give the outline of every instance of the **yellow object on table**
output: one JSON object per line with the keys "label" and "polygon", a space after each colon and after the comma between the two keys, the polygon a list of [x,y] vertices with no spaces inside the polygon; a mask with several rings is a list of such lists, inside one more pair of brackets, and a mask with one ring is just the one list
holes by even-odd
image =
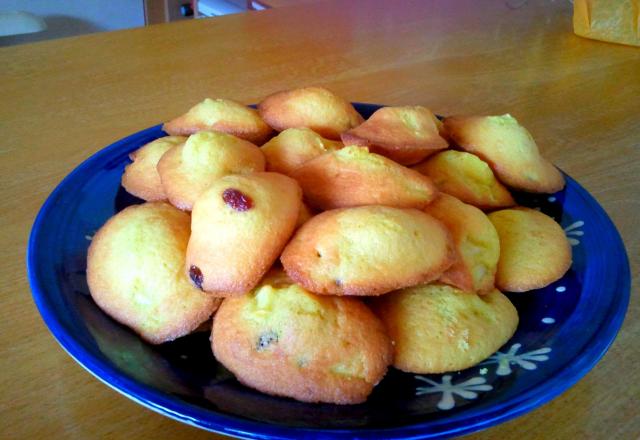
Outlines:
{"label": "yellow object on table", "polygon": [[588,38],[617,43],[640,46],[640,0],[574,0],[574,10],[573,21],[574,31],[577,35]]}

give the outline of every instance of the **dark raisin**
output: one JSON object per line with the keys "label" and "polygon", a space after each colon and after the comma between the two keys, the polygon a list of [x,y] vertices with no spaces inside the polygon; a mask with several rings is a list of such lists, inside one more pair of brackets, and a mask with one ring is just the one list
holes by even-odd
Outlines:
{"label": "dark raisin", "polygon": [[278,336],[275,332],[270,330],[262,333],[259,337],[256,346],[256,351],[262,351],[268,348],[272,344],[278,342]]}
{"label": "dark raisin", "polygon": [[335,279],[334,282],[336,286],[341,287],[343,284],[342,280],[340,279]]}
{"label": "dark raisin", "polygon": [[191,280],[195,286],[202,290],[203,276],[202,271],[197,266],[193,265],[191,265],[189,271],[189,275]]}
{"label": "dark raisin", "polygon": [[222,197],[225,203],[229,206],[235,210],[240,212],[247,211],[253,207],[253,202],[251,198],[247,195],[236,189],[232,188],[229,188],[223,191]]}

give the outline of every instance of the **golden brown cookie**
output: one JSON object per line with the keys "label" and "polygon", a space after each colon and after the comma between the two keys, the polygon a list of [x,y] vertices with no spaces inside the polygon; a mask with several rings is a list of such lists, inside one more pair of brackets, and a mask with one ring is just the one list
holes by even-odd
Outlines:
{"label": "golden brown cookie", "polygon": [[368,147],[370,151],[387,157],[403,165],[409,165],[417,163],[434,153],[448,147],[448,142],[439,135],[438,121],[434,114],[427,108],[419,106],[406,106],[402,107],[383,107],[376,111],[362,124],[342,134],[341,139],[345,145],[355,145]]}
{"label": "golden brown cookie", "polygon": [[321,294],[346,295],[379,295],[400,288],[431,281],[438,278],[452,263],[454,256],[450,234],[441,223],[423,212],[412,209],[403,209],[381,206],[366,206],[328,211],[315,216],[299,229],[282,253],[281,261],[288,275],[294,280],[309,290]]}
{"label": "golden brown cookie", "polygon": [[191,332],[208,319],[221,301],[201,292],[192,286],[183,271],[186,248],[190,233],[190,216],[165,203],[153,202],[128,207],[110,219],[94,236],[88,252],[87,269],[87,279],[91,295],[98,306],[116,320],[131,328],[147,341],[156,344],[173,340]]}
{"label": "golden brown cookie", "polygon": [[245,293],[253,289],[275,261],[295,229],[301,208],[301,190],[293,179],[277,173],[262,172],[245,175],[229,175],[216,180],[197,200],[193,208],[191,227],[192,234],[187,248],[186,271],[195,285],[206,291],[222,296],[231,296]]}
{"label": "golden brown cookie", "polygon": [[542,157],[536,144],[530,133],[510,114],[499,116],[455,116],[444,119],[444,126],[447,133],[454,142],[464,150],[477,155],[489,164],[499,180],[513,188],[524,191],[538,193],[551,193],[561,190],[564,186],[564,179],[561,173],[553,164]]}
{"label": "golden brown cookie", "polygon": [[261,149],[266,158],[267,166],[267,170],[289,175],[298,167],[308,161],[329,151],[334,151],[343,147],[342,143],[338,141],[334,141],[324,138],[309,128],[290,128],[285,130],[262,146]]}
{"label": "golden brown cookie", "polygon": [[122,177],[122,185],[129,193],[146,201],[165,201],[167,197],[161,183],[160,177],[156,168],[158,162],[164,153],[174,146],[182,144],[186,141],[186,137],[178,136],[167,136],[154,140],[128,155],[133,162],[125,167],[124,173]]}
{"label": "golden brown cookie", "polygon": [[504,291],[519,292],[542,288],[561,278],[570,267],[572,262],[571,247],[562,228],[550,217],[533,209],[518,207],[492,212],[488,217],[497,230],[500,240],[500,256],[496,276],[496,287]]}
{"label": "golden brown cookie", "polygon": [[470,204],[482,209],[488,209],[503,208],[513,206],[515,202],[507,188],[502,185],[495,177],[488,164],[473,154],[454,150],[447,150],[431,157],[423,162],[411,168],[431,178],[439,190],[455,197],[466,203]]}
{"label": "golden brown cookie", "polygon": [[402,166],[387,158],[373,153],[362,147],[350,146],[318,157],[307,162],[292,173],[303,189],[306,201],[312,206],[324,210],[339,208],[377,204],[405,208],[423,208],[437,196],[437,189],[429,178],[415,171]]}
{"label": "golden brown cookie", "polygon": [[264,143],[272,133],[272,129],[263,121],[256,110],[235,101],[221,98],[215,99],[208,98],[193,107],[186,113],[164,124],[162,129],[170,135],[190,135],[200,131],[211,130],[228,133],[258,145]]}
{"label": "golden brown cookie", "polygon": [[211,340],[214,356],[244,384],[268,394],[291,397],[300,401],[351,404],[364,402],[374,387],[383,377],[391,360],[392,348],[381,322],[363,303],[352,298],[319,296],[309,292],[289,279],[280,271],[272,271],[252,292],[239,297],[225,299],[214,321]]}
{"label": "golden brown cookie", "polygon": [[519,320],[517,311],[506,296],[494,289],[486,295],[480,296],[438,283],[407,288],[373,300],[373,309],[382,320],[394,345],[394,367],[406,372],[422,374],[428,374],[462,370],[477,364],[491,355],[509,340],[515,331]]}
{"label": "golden brown cookie", "polygon": [[258,106],[259,113],[266,123],[278,131],[282,131],[288,128],[296,128],[307,127],[326,138],[339,140],[341,133],[362,123],[363,118],[348,101],[321,87],[307,87],[278,92],[266,97]]}
{"label": "golden brown cookie", "polygon": [[425,208],[425,212],[439,220],[447,227],[451,234],[459,257],[455,263],[440,276],[440,281],[454,286],[462,290],[481,293],[486,293],[494,289],[494,280],[500,253],[500,243],[495,227],[483,212],[474,206],[466,204],[451,196],[441,193],[437,199]]}
{"label": "golden brown cookie", "polygon": [[183,210],[191,210],[194,203],[201,193],[209,187],[213,181],[227,174],[245,174],[258,171],[264,171],[265,159],[259,148],[253,144],[235,136],[220,132],[208,131],[201,131],[189,137],[186,142],[171,149],[164,154],[158,163],[157,168],[165,191],[170,202],[175,206]]}

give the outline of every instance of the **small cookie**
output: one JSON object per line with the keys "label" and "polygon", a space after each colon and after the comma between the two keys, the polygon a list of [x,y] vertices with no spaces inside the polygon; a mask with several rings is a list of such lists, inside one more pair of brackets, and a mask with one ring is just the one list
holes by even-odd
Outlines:
{"label": "small cookie", "polygon": [[568,271],[572,262],[571,247],[562,228],[551,217],[532,209],[520,207],[492,212],[488,217],[497,230],[500,240],[500,257],[496,274],[496,287],[503,291],[520,292],[542,288],[561,278]]}
{"label": "small cookie", "polygon": [[259,113],[266,123],[278,131],[282,131],[288,128],[308,127],[325,138],[339,140],[341,133],[362,123],[363,118],[348,101],[321,87],[306,87],[297,89],[278,92],[266,97],[258,106]]}
{"label": "small cookie", "polygon": [[409,165],[417,163],[434,153],[448,147],[448,142],[439,135],[438,121],[434,114],[427,108],[419,106],[407,106],[403,107],[383,107],[376,111],[362,124],[342,134],[341,138],[345,145],[355,145],[368,147],[370,151],[387,157],[403,165]]}
{"label": "small cookie", "polygon": [[455,197],[464,202],[485,210],[510,207],[516,204],[507,188],[502,185],[495,177],[488,164],[473,154],[452,150],[448,150],[439,153],[422,163],[411,168],[431,178],[439,190]]}
{"label": "small cookie", "polygon": [[213,130],[230,134],[258,145],[266,141],[272,133],[272,129],[263,121],[256,110],[235,101],[221,98],[215,99],[208,98],[193,107],[186,113],[164,124],[162,129],[170,135],[190,135],[200,131]]}
{"label": "small cookie", "polygon": [[306,162],[329,151],[334,151],[344,147],[341,142],[329,140],[324,138],[309,128],[290,128],[285,130],[262,146],[261,149],[266,158],[267,166],[267,170],[281,173],[289,176],[293,171]]}
{"label": "small cookie", "polygon": [[381,206],[366,206],[326,211],[312,218],[298,230],[282,253],[281,261],[287,274],[294,280],[309,290],[321,294],[346,295],[379,295],[400,288],[431,281],[438,278],[452,263],[454,256],[450,234],[441,223],[423,212],[412,209],[403,209]]}
{"label": "small cookie", "polygon": [[499,116],[455,116],[444,119],[444,127],[447,133],[454,142],[464,150],[477,155],[489,164],[499,180],[511,187],[518,190],[537,193],[551,193],[561,190],[564,186],[564,179],[561,173],[553,164],[542,157],[536,144],[530,133],[510,114]]}
{"label": "small cookie", "polygon": [[91,295],[98,306],[114,319],[131,328],[147,341],[154,344],[170,341],[194,331],[202,323],[208,320],[219,304],[220,300],[203,293],[191,285],[188,278],[183,275],[184,257],[190,232],[190,216],[165,203],[153,202],[128,207],[111,218],[94,236],[88,251],[87,270],[87,280]]}
{"label": "small cookie", "polygon": [[368,205],[384,205],[405,208],[423,208],[437,196],[437,189],[429,178],[415,171],[402,166],[387,158],[370,152],[364,147],[350,146],[318,157],[307,162],[292,173],[303,189],[305,198],[309,204],[323,210]]}
{"label": "small cookie", "polygon": [[291,397],[300,401],[351,404],[364,402],[374,387],[383,377],[391,360],[392,348],[381,322],[364,304],[353,298],[318,296],[293,283],[282,271],[272,271],[251,293],[235,298],[225,299],[214,321],[211,339],[214,356],[244,384],[268,394]]}
{"label": "small cookie", "polygon": [[191,210],[194,203],[201,193],[209,187],[213,181],[227,174],[243,174],[265,170],[265,158],[258,147],[247,141],[226,133],[210,131],[201,131],[189,137],[186,142],[171,149],[164,154],[158,163],[157,168],[165,191],[170,202],[181,210]]}
{"label": "small cookie", "polygon": [[452,285],[462,290],[481,293],[486,293],[494,289],[494,282],[500,251],[500,244],[498,235],[494,226],[484,213],[476,207],[466,204],[451,196],[442,193],[435,201],[426,207],[424,211],[443,223],[451,233],[457,251],[460,258],[440,277],[439,281]]}
{"label": "small cookie", "polygon": [[295,180],[277,173],[262,172],[246,175],[229,175],[216,180],[198,199],[193,207],[191,227],[192,234],[187,248],[186,271],[195,285],[205,291],[215,293],[220,296],[231,296],[245,293],[252,289],[277,259],[294,230],[300,214],[302,193]]}
{"label": "small cookie", "polygon": [[125,167],[124,173],[122,177],[122,185],[128,193],[147,201],[163,201],[168,199],[162,186],[160,178],[156,168],[158,162],[164,153],[173,147],[184,143],[187,138],[180,136],[167,136],[154,140],[128,155],[133,162]]}
{"label": "small cookie", "polygon": [[462,370],[473,366],[487,358],[508,341],[515,332],[519,320],[517,311],[507,297],[495,289],[486,295],[480,296],[441,284],[432,284],[411,287],[375,299],[372,304],[373,309],[382,320],[394,344],[394,367],[406,372],[420,374],[431,374]]}

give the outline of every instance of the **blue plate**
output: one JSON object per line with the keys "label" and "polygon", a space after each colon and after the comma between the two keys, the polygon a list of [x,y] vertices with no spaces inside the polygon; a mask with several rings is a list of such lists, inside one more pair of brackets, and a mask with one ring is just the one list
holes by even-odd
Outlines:
{"label": "blue plate", "polygon": [[[195,334],[161,346],[147,345],[132,332],[109,318],[95,305],[88,292],[85,273],[87,249],[94,232],[124,206],[142,202],[121,190],[120,180],[130,152],[165,134],[158,125],[116,142],[83,162],[58,185],[40,210],[31,232],[27,257],[28,275],[37,307],[50,330],[69,355],[101,381],[144,406],[182,422],[228,435],[249,438],[351,437],[382,438],[442,438],[476,431],[512,418],[536,408],[563,392],[587,373],[604,354],[620,329],[629,300],[630,280],[628,260],[620,236],[601,206],[577,183],[568,176],[565,190],[552,195],[515,194],[521,204],[539,209],[555,218],[564,228],[573,248],[573,266],[561,280],[537,292],[508,295],[520,312],[521,321],[515,336],[486,362],[458,373],[439,375],[411,375],[391,369],[366,403],[352,406],[301,403],[288,399],[268,396],[242,386],[212,356],[206,334]],[[380,106],[359,104],[355,106],[366,118]]]}

